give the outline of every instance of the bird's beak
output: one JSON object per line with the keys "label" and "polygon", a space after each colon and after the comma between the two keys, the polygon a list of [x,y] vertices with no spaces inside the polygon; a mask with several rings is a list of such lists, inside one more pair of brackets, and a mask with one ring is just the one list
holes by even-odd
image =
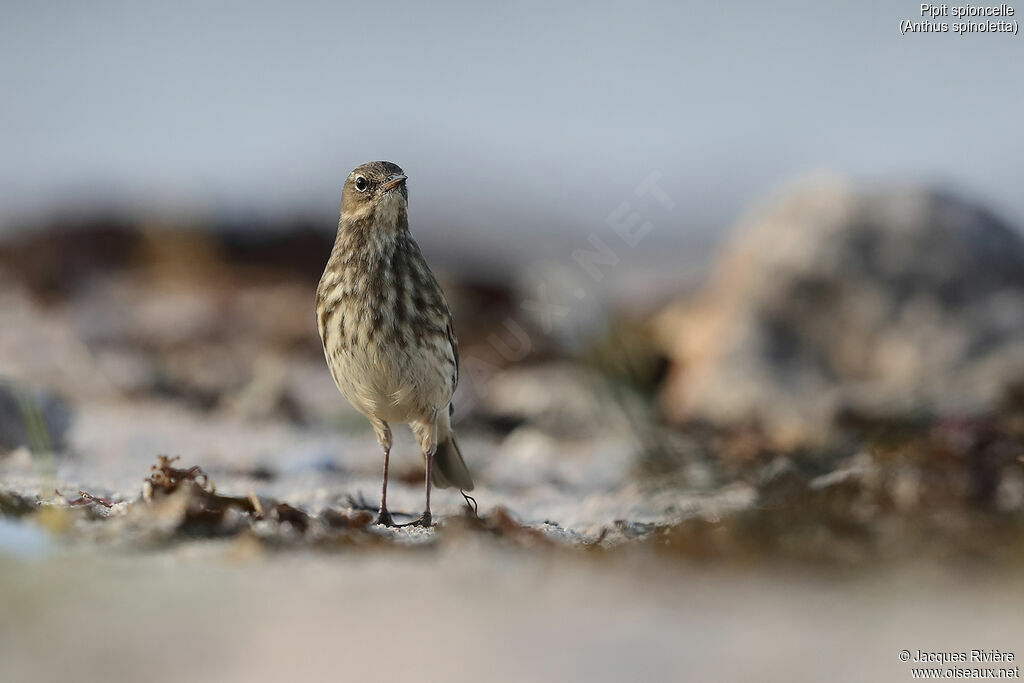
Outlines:
{"label": "bird's beak", "polygon": [[384,191],[389,191],[394,188],[402,184],[407,180],[407,176],[403,175],[393,175],[381,186]]}

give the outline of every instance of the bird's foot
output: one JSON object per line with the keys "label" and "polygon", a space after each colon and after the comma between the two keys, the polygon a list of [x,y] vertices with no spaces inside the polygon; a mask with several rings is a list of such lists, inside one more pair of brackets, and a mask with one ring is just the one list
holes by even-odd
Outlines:
{"label": "bird's foot", "polygon": [[375,524],[391,527],[397,526],[394,521],[390,513],[386,508],[382,508],[379,513],[377,520],[376,519]]}
{"label": "bird's foot", "polygon": [[429,528],[432,527],[432,516],[429,511],[425,511],[419,519],[398,525],[399,527],[414,526]]}

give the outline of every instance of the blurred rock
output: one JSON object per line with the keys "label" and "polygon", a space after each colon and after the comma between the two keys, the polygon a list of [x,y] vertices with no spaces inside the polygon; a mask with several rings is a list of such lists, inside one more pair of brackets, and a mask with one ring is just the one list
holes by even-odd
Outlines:
{"label": "blurred rock", "polygon": [[775,506],[804,494],[808,488],[808,480],[800,471],[790,459],[784,456],[779,456],[770,462],[762,471],[758,489],[759,496],[758,503],[765,506]]}
{"label": "blurred rock", "polygon": [[28,447],[35,451],[53,452],[63,450],[66,446],[66,435],[71,423],[71,410],[66,403],[51,393],[40,390],[32,390],[0,380],[0,455],[21,447]]}
{"label": "blurred rock", "polygon": [[17,517],[21,517],[35,511],[37,507],[37,502],[29,498],[10,491],[0,490],[0,517],[6,516]]}
{"label": "blurred rock", "polygon": [[[636,400],[634,396],[619,390],[608,379],[597,373],[566,362],[551,362],[534,366],[516,366],[497,372],[487,379],[486,386],[476,394],[483,398],[478,405],[468,401],[456,403],[457,411],[474,409],[483,414],[521,420],[553,436],[563,438],[582,438],[605,432],[618,433],[629,433],[633,427],[629,412],[624,410],[623,403]],[[470,377],[464,381],[469,384],[477,378]]]}
{"label": "blurred rock", "polygon": [[44,225],[29,226],[7,231],[0,242],[0,267],[10,272],[37,297],[50,302],[67,296],[98,273],[121,269],[131,262],[139,250],[140,234],[128,218],[99,215],[86,217],[76,214],[70,214]]}
{"label": "blurred rock", "polygon": [[66,311],[40,305],[22,284],[0,269],[0,308],[3,312],[3,323],[0,327],[0,377],[23,385],[45,388],[72,399],[86,399],[109,398],[116,395],[116,389],[97,367],[89,350],[83,343]]}
{"label": "blurred rock", "polygon": [[721,425],[760,424],[770,442],[783,447],[827,441],[836,416],[842,413],[883,417],[919,414],[973,414],[991,409],[1012,383],[1024,377],[1024,241],[985,211],[942,194],[908,188],[861,192],[835,180],[816,180],[785,194],[744,221],[719,263],[710,283],[694,302],[677,305],[658,318],[658,336],[673,364],[662,394],[664,408],[673,420],[704,420]]}

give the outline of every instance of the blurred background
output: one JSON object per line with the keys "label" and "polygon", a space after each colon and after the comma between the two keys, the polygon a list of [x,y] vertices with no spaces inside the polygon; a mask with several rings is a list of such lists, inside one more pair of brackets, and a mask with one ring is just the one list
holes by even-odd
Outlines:
{"label": "blurred background", "polygon": [[[583,670],[594,680],[676,677],[822,679],[907,678],[899,649],[1014,648],[1020,567],[1024,513],[1024,224],[1021,40],[1008,33],[900,35],[900,21],[921,19],[917,3],[565,4],[395,3],[9,3],[0,9],[0,593],[16,605],[0,646],[11,680],[54,680],[68,668],[135,679],[167,642],[185,642],[193,660],[227,678],[319,677],[338,671],[323,633],[335,633],[363,656],[348,662],[355,676],[381,644],[370,636],[402,622],[425,637],[389,665],[397,678],[423,677],[416,658],[441,655],[446,680],[467,678],[508,657],[500,642],[543,654],[502,667],[505,680],[536,680]],[[409,174],[411,228],[449,296],[461,345],[462,378],[455,404],[461,447],[478,483],[479,518],[451,491],[435,503],[445,523],[434,533],[368,528],[379,485],[380,456],[371,430],[334,389],[315,328],[313,294],[334,240],[342,184],[352,167],[375,158],[397,162]],[[419,510],[423,466],[410,437],[398,429],[391,494],[401,512]],[[301,657],[244,654],[232,614],[245,623],[244,642],[270,642]],[[464,623],[515,603],[507,621],[467,633]],[[69,643],[83,618],[110,626],[102,635]],[[782,616],[770,635],[741,627],[768,611]],[[974,611],[932,599],[954,585]],[[737,668],[719,668],[736,646],[752,658]],[[888,623],[870,633],[851,632],[851,622]],[[439,585],[427,598],[415,588],[425,575]],[[553,619],[578,626],[571,638],[548,624]],[[791,644],[813,642],[820,656],[805,657]],[[266,623],[296,623],[283,640]],[[171,681],[188,669],[173,663],[160,673]]]}

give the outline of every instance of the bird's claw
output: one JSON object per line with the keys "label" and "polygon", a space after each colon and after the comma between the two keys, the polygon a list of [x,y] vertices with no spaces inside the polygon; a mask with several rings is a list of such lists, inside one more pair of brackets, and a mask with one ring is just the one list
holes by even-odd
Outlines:
{"label": "bird's claw", "polygon": [[430,512],[426,510],[420,518],[413,521],[397,525],[395,526],[402,527],[414,526],[428,528],[432,527],[432,516]]}
{"label": "bird's claw", "polygon": [[394,521],[389,511],[385,509],[381,509],[379,514],[377,520],[376,518],[375,524],[382,525],[388,527],[393,527],[397,526]]}

